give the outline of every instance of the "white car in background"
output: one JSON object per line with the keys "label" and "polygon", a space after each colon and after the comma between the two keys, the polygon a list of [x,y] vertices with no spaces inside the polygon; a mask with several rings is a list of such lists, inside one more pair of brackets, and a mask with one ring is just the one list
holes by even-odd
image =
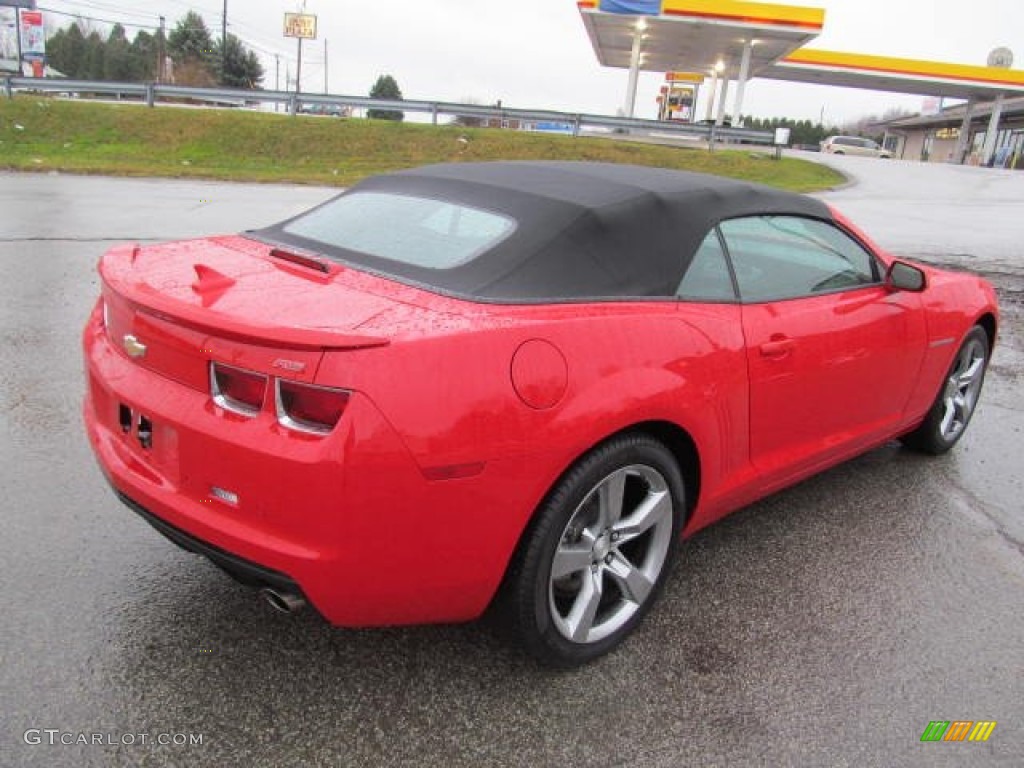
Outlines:
{"label": "white car in background", "polygon": [[832,136],[825,139],[821,145],[822,152],[840,155],[844,154],[876,157],[888,159],[892,157],[891,152],[870,139],[851,136]]}

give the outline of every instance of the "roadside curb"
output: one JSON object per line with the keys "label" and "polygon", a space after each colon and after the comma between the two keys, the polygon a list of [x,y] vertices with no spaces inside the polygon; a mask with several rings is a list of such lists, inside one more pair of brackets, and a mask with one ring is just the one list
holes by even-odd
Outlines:
{"label": "roadside curb", "polygon": [[[845,190],[857,186],[860,182],[859,178],[845,170],[839,168],[824,161],[815,153],[802,153],[800,158],[829,168],[844,177],[845,181],[839,184],[817,192],[809,193],[812,196],[822,195]],[[803,155],[813,155],[806,157]]]}

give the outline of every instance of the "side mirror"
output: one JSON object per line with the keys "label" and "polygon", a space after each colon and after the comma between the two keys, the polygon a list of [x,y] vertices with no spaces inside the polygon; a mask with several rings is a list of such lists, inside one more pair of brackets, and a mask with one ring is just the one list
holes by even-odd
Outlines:
{"label": "side mirror", "polygon": [[923,292],[926,286],[926,277],[923,270],[906,262],[894,261],[890,266],[886,275],[886,284],[890,289],[914,292]]}

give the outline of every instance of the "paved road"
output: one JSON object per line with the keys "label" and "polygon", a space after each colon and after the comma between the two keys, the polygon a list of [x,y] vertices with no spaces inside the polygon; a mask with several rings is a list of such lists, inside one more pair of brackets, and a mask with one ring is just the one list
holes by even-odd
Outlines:
{"label": "paved road", "polygon": [[[324,198],[328,190],[0,174],[0,465],[4,614],[0,629],[0,764],[52,766],[162,765],[541,766],[1019,766],[1024,749],[1024,564],[1021,462],[1024,321],[1013,292],[1024,271],[1016,254],[1023,226],[1008,216],[1024,204],[1024,176],[848,160],[862,183],[827,196],[862,221],[885,246],[992,271],[1010,302],[1002,345],[972,430],[952,456],[930,460],[889,445],[741,512],[688,542],[660,606],[623,650],[581,671],[559,674],[539,669],[480,625],[358,632],[330,629],[311,613],[282,617],[200,559],[178,551],[115,501],[103,482],[82,436],[78,413],[82,384],[77,335],[97,291],[94,262],[112,240],[169,238],[262,225]],[[987,744],[923,744],[918,740],[929,720],[994,719],[999,723]],[[25,744],[28,729],[57,729],[56,741],[94,733],[120,744],[74,745]],[[200,746],[141,745],[141,734],[202,734]],[[962,205],[956,195],[967,190],[981,199]]]}

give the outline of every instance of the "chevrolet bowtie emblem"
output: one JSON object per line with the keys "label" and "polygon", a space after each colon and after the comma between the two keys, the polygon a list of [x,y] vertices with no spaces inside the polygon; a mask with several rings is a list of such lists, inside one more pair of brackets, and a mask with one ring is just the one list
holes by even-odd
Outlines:
{"label": "chevrolet bowtie emblem", "polygon": [[123,346],[129,357],[136,358],[142,358],[146,353],[147,349],[146,345],[142,343],[134,336],[129,334],[123,337]]}

